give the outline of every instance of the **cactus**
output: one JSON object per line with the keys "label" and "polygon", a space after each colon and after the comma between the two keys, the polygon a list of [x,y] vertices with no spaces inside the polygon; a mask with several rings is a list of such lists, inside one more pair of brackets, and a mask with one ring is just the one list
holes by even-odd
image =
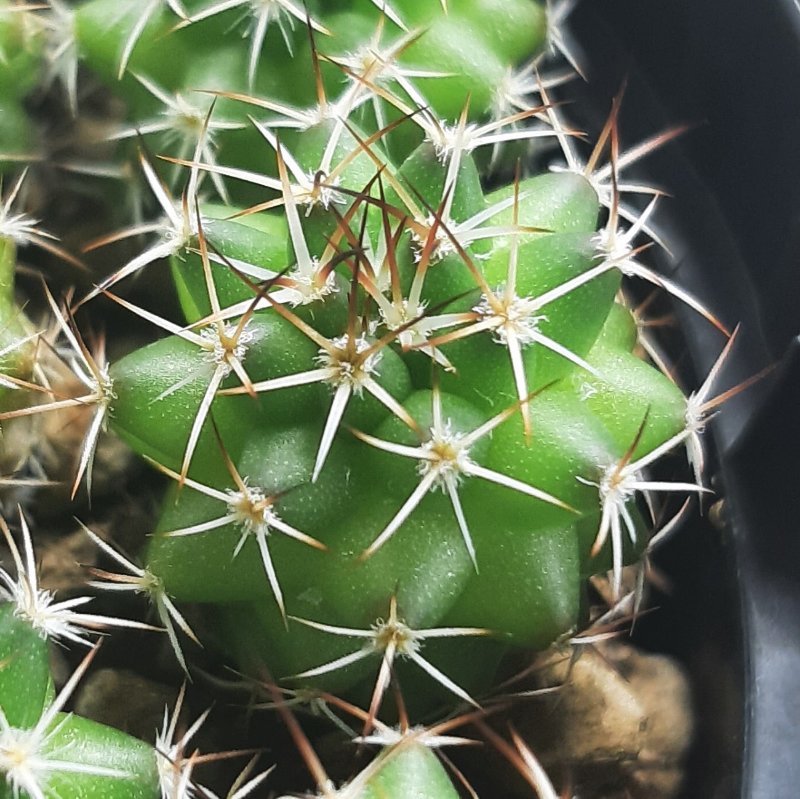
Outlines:
{"label": "cactus", "polygon": [[[702,434],[711,414],[731,392],[711,396],[735,337],[697,298],[646,265],[645,241],[659,241],[653,218],[661,192],[625,182],[623,168],[677,134],[679,128],[620,153],[618,100],[587,158],[550,93],[564,78],[551,65],[574,58],[562,29],[570,4],[515,0],[293,2],[289,0],[90,0],[71,6],[52,0],[48,9],[8,2],[0,6],[0,167],[10,176],[21,159],[34,163],[12,182],[0,208],[0,410],[9,487],[25,486],[36,453],[12,449],[13,429],[72,409],[84,425],[67,493],[90,498],[98,448],[106,436],[117,436],[168,482],[159,518],[143,550],[132,557],[84,525],[108,568],[95,571],[95,589],[145,596],[153,612],[148,622],[82,612],[88,596],[59,601],[38,586],[34,549],[24,510],[1,522],[15,567],[0,576],[0,797],[215,797],[193,774],[206,761],[237,754],[199,755],[191,743],[206,714],[179,732],[181,699],[151,743],[64,711],[96,652],[95,631],[124,626],[165,633],[181,670],[192,680],[200,647],[254,682],[281,712],[322,797],[458,797],[459,791],[434,750],[467,741],[448,733],[472,721],[509,758],[539,797],[557,795],[533,753],[514,732],[509,744],[482,721],[508,657],[561,645],[587,625],[586,578],[608,571],[613,601],[623,600],[623,568],[643,561],[655,534],[640,500],[705,494]],[[81,119],[84,84],[120,104],[89,169],[74,162],[85,192],[100,193],[108,232],[76,243],[90,259],[112,244],[101,274],[92,274],[21,208],[38,163],[48,156],[21,101],[57,78],[63,85],[62,114]],[[638,325],[620,289],[631,279],[654,286],[703,315],[728,341],[703,387],[688,397],[641,347]],[[321,703],[362,726],[358,742],[379,748],[372,761],[337,789],[290,709],[293,697]],[[75,293],[43,289],[45,323],[20,304],[13,285],[18,249],[32,245],[71,264]],[[101,304],[150,327],[152,341],[122,354],[89,332],[87,320]],[[90,646],[89,654],[58,692],[48,667],[48,641]],[[268,794],[270,773],[249,762],[228,792],[229,799]],[[670,480],[652,468],[686,448],[693,476]],[[182,319],[149,302],[141,285],[173,287]],[[565,163],[552,171],[529,171],[549,148],[559,150]],[[125,175],[122,190],[99,174]]]}

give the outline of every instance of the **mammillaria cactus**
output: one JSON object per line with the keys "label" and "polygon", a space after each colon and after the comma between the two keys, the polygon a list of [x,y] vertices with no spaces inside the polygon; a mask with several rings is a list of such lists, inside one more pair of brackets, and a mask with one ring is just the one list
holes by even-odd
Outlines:
{"label": "mammillaria cactus", "polygon": [[[624,168],[674,136],[678,129],[621,152],[618,99],[588,156],[550,92],[569,77],[556,62],[574,59],[562,26],[571,3],[504,0],[290,2],[286,0],[52,2],[46,7],[7,2],[0,9],[0,84],[3,88],[0,164],[12,182],[0,212],[0,410],[10,487],[49,480],[50,474],[30,474],[31,452],[11,450],[13,427],[73,409],[83,424],[69,494],[91,496],[97,446],[108,430],[170,481],[160,514],[142,552],[132,557],[84,526],[109,568],[94,570],[96,589],[145,595],[188,680],[201,645],[254,681],[283,714],[323,797],[456,797],[460,792],[432,750],[466,741],[449,732],[470,722],[513,761],[539,797],[557,795],[533,753],[515,732],[508,743],[479,719],[504,701],[496,693],[498,669],[512,656],[565,641],[587,625],[586,578],[609,571],[612,602],[623,599],[623,566],[638,561],[659,529],[651,523],[660,496],[704,494],[702,436],[711,412],[727,397],[715,385],[735,337],[700,300],[647,266],[645,249],[659,240],[653,219],[662,192],[626,180]],[[63,710],[97,648],[57,693],[47,663],[48,639],[86,644],[91,630],[148,624],[82,613],[83,597],[57,601],[39,587],[27,513],[7,507],[4,527],[16,572],[0,572],[0,795],[38,799],[73,796],[181,799],[217,795],[194,778],[203,762],[239,754],[199,755],[190,743],[206,714],[182,732],[169,714],[154,746]],[[91,279],[76,269],[77,290],[57,299],[44,287],[46,322],[27,312],[13,292],[17,249],[36,245],[65,256],[39,221],[24,214],[24,188],[48,153],[36,140],[23,101],[41,83],[58,77],[66,89],[65,111],[81,119],[84,83],[116,99],[93,165],[66,164],[89,192],[102,192],[113,232],[79,243],[88,254],[127,240],[127,256]],[[638,326],[620,288],[631,278],[656,287],[698,312],[720,331],[720,359],[699,391],[687,397],[653,357],[641,357]],[[361,725],[360,745],[378,746],[378,754],[344,786],[335,787],[291,712],[289,695],[318,700]],[[88,333],[93,307],[103,306],[150,324],[152,342],[125,352]],[[227,794],[230,799],[268,794],[270,776],[249,764]],[[653,467],[687,447],[694,475],[669,480]],[[178,303],[149,305],[135,288],[172,283]],[[125,175],[126,199],[96,177],[99,173]],[[11,179],[19,161],[33,161],[29,174]],[[17,518],[23,538],[21,551],[8,528]]]}

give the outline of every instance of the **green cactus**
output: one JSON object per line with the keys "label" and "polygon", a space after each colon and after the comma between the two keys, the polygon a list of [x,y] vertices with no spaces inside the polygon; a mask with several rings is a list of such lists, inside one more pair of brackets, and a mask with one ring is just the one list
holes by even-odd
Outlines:
{"label": "green cactus", "polygon": [[[585,161],[539,75],[563,51],[562,6],[524,0],[294,2],[290,0],[89,0],[70,7],[54,0],[49,8],[0,5],[0,169],[12,172],[9,156],[37,149],[21,100],[40,82],[59,77],[79,118],[83,75],[119,99],[124,117],[108,124],[106,134],[144,214],[84,249],[130,240],[128,254],[60,304],[46,289],[47,324],[39,330],[13,292],[18,248],[33,244],[65,256],[35,219],[15,210],[24,180],[15,181],[0,210],[0,416],[4,429],[71,408],[87,417],[70,493],[90,492],[95,455],[104,430],[116,435],[170,481],[160,516],[143,552],[133,559],[84,526],[114,571],[98,571],[94,587],[145,596],[187,676],[201,644],[255,681],[266,676],[322,797],[458,797],[459,791],[432,750],[453,740],[447,716],[463,706],[481,714],[508,654],[544,649],[586,625],[586,577],[609,570],[613,598],[621,598],[623,565],[638,562],[653,532],[637,509],[641,495],[703,493],[701,437],[718,366],[698,393],[688,397],[639,351],[636,324],[620,293],[622,279],[637,278],[665,290],[728,332],[698,300],[639,260],[658,194],[644,212],[634,212],[621,197],[617,102],[592,154]],[[64,711],[96,648],[57,694],[47,664],[48,639],[87,645],[91,629],[148,624],[77,611],[86,599],[58,601],[38,587],[30,530],[21,511],[22,552],[3,521],[17,574],[0,573],[0,797],[173,798],[216,796],[192,775],[204,759],[188,747],[204,716],[180,737],[176,711],[149,744]],[[378,755],[348,783],[336,790],[281,697],[281,691],[329,700],[364,724],[360,742],[379,746]],[[153,342],[110,360],[78,324],[104,298],[151,325]],[[560,147],[567,167],[530,176],[520,158],[535,139]],[[182,319],[137,303],[131,285],[173,285]],[[669,482],[645,474],[657,460],[688,446],[695,478]],[[516,737],[517,765],[541,797],[557,795],[531,753]],[[245,768],[227,798],[263,795],[269,776]],[[202,604],[202,635],[182,609],[184,603]],[[45,357],[57,364],[68,389],[49,381]],[[117,191],[105,188],[110,221],[118,218]]]}

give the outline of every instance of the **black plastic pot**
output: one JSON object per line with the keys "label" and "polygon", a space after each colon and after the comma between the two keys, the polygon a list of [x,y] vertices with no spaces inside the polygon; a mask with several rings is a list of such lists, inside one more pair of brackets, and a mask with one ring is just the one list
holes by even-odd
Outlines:
{"label": "black plastic pot", "polygon": [[[589,109],[577,122],[596,132],[623,80],[627,79],[621,126],[624,145],[634,143],[675,123],[691,123],[691,131],[641,164],[639,174],[670,191],[659,218],[673,248],[673,259],[662,258],[659,267],[699,296],[728,324],[742,323],[740,338],[725,375],[729,386],[773,363],[779,364],[772,376],[730,401],[710,429],[717,453],[712,469],[714,487],[724,500],[724,525],[715,527],[707,515],[686,525],[658,558],[674,584],[669,594],[655,599],[660,608],[638,631],[643,644],[674,653],[687,665],[693,684],[698,724],[685,792],[685,797],[779,799],[800,796],[800,599],[800,458],[800,222],[800,10],[792,0],[755,3],[743,0],[585,0],[572,17],[589,84],[569,87],[575,110]],[[719,352],[721,339],[693,313],[678,309],[694,372],[702,377]]]}

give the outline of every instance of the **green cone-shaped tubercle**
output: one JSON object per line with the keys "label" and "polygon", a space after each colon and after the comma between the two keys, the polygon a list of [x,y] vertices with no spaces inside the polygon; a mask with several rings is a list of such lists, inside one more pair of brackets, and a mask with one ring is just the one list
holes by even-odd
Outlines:
{"label": "green cone-shaped tubercle", "polygon": [[457,799],[459,794],[455,789],[441,762],[430,748],[410,740],[402,742],[382,751],[363,773],[373,775],[369,777],[362,791],[357,794],[358,799]]}
{"label": "green cone-shaped tubercle", "polygon": [[[143,9],[141,3],[128,0],[92,0],[78,6],[74,12],[72,21],[77,47],[81,58],[108,84],[118,89],[118,77],[124,52],[142,18]],[[181,42],[181,37],[169,32],[180,20],[164,3],[157,6],[139,33],[127,62],[127,71],[122,82],[126,96],[142,102],[141,109],[154,108],[154,101],[147,91],[132,77],[131,72],[145,75],[170,91],[181,86],[186,65],[191,60]],[[164,58],[165,47],[169,47],[170,58]]]}
{"label": "green cone-shaped tubercle", "polygon": [[0,706],[7,722],[13,727],[26,728],[34,725],[41,715],[48,696],[50,683],[48,645],[45,639],[25,620],[15,613],[15,605],[10,602],[0,605]]}
{"label": "green cone-shaped tubercle", "polygon": [[618,340],[627,345],[629,339],[623,336],[614,339],[611,334],[597,343],[587,356],[587,360],[598,371],[600,378],[585,372],[575,372],[556,390],[579,396],[585,405],[605,426],[621,453],[626,451],[636,437],[639,429],[646,417],[646,422],[633,458],[638,458],[684,429],[686,402],[680,389],[657,369],[629,352],[626,346],[619,348],[613,346]]}
{"label": "green cone-shaped tubercle", "polygon": [[[45,781],[45,796],[72,797],[76,799],[153,799],[159,792],[156,752],[151,746],[118,730],[74,715],[58,713],[52,725],[42,755],[53,766]],[[70,771],[59,769],[58,762],[69,763]],[[92,770],[101,772],[92,774]]]}
{"label": "green cone-shaped tubercle", "polygon": [[438,17],[427,26],[423,35],[406,50],[401,59],[408,66],[424,63],[427,69],[443,73],[448,76],[425,85],[425,96],[431,106],[442,118],[453,121],[457,119],[468,101],[470,115],[473,119],[482,116],[491,106],[494,90],[501,83],[506,67],[503,60],[486,41],[475,37],[472,23],[464,18],[453,15]]}
{"label": "green cone-shaped tubercle", "polygon": [[24,11],[4,3],[4,7],[0,9],[0,96],[10,99],[12,97],[21,99],[36,86],[43,64],[43,49],[45,41],[45,27],[43,18],[29,11]]}
{"label": "green cone-shaped tubercle", "polygon": [[[504,247],[496,249],[484,265],[484,274],[495,304],[507,309],[506,318],[482,297],[476,307],[487,315],[499,315],[497,328],[481,332],[457,342],[442,346],[458,373],[445,375],[445,384],[448,389],[496,412],[518,400],[519,393],[512,365],[509,337],[502,318],[519,319],[521,314],[527,313],[520,326],[508,325],[520,348],[526,386],[524,396],[575,370],[585,371],[574,362],[585,357],[603,326],[619,285],[619,275],[612,270],[544,304],[538,305],[536,301],[589,270],[595,262],[589,237],[581,233],[556,233],[541,236],[518,244],[516,288],[511,297],[506,295],[512,251]],[[538,334],[553,341],[551,347],[534,337]],[[532,310],[524,312],[525,302],[533,302]],[[566,348],[567,354],[556,351],[552,347]]]}
{"label": "green cone-shaped tubercle", "polygon": [[[576,397],[567,397],[553,387],[536,396],[529,405],[532,435],[529,443],[524,436],[520,416],[516,414],[498,427],[493,434],[487,464],[490,468],[536,487],[558,498],[582,514],[594,510],[597,503],[597,490],[578,481],[577,477],[596,481],[601,470],[619,457],[613,439],[588,406]],[[497,524],[516,524],[519,519],[527,519],[532,528],[568,523],[578,518],[569,511],[502,486],[489,485],[485,482],[475,488],[475,497],[496,509]]]}
{"label": "green cone-shaped tubercle", "polygon": [[[186,487],[180,492],[173,489],[148,548],[147,568],[162,579],[168,592],[179,601],[227,602],[247,599],[271,601],[272,593],[253,528],[234,521],[206,532],[169,537],[165,533],[220,519],[232,511],[223,501]],[[327,544],[332,542],[331,526],[338,517],[347,517],[347,509],[357,488],[351,473],[354,443],[345,439],[334,446],[317,481],[312,484],[311,477],[319,440],[319,432],[315,425],[279,429],[257,430],[249,437],[238,463],[238,470],[250,489],[260,489],[264,495],[277,497],[268,511],[297,530]],[[290,591],[294,584],[306,590],[332,563],[332,555],[290,538],[273,526],[268,526],[267,545],[282,591]],[[216,491],[236,493],[239,489],[230,477],[214,482]],[[234,554],[244,535],[246,541],[238,554]]]}
{"label": "green cone-shaped tubercle", "polygon": [[580,604],[580,584],[578,540],[574,525],[533,529],[522,518],[515,524],[506,518],[499,522],[494,506],[467,500],[479,569],[471,574],[467,584],[456,603],[446,616],[446,624],[454,626],[477,625],[507,636],[514,644],[542,650],[559,636],[577,624]]}
{"label": "green cone-shaped tubercle", "polygon": [[[520,181],[518,193],[518,224],[540,228],[554,232],[578,232],[591,233],[595,231],[600,207],[596,192],[585,178],[570,172],[554,172],[527,178]],[[487,207],[514,197],[514,186],[509,184],[486,195]],[[513,217],[513,203],[493,217],[494,224],[511,224]],[[495,241],[496,247],[505,241],[499,236]]]}
{"label": "green cone-shaped tubercle", "polygon": [[[229,218],[236,214],[236,209],[219,205],[205,205],[201,208],[204,220],[203,229],[212,258],[211,267],[220,307],[225,308],[253,299],[253,290],[226,264],[216,262],[216,256],[228,259],[233,267],[247,273],[246,278],[259,285],[271,273],[277,274],[289,266],[286,256],[287,232],[285,218],[276,214],[255,214],[242,216],[234,220]],[[173,255],[171,262],[173,278],[177,288],[182,310],[188,322],[193,323],[211,314],[211,306],[200,256],[190,252],[183,259]]]}

